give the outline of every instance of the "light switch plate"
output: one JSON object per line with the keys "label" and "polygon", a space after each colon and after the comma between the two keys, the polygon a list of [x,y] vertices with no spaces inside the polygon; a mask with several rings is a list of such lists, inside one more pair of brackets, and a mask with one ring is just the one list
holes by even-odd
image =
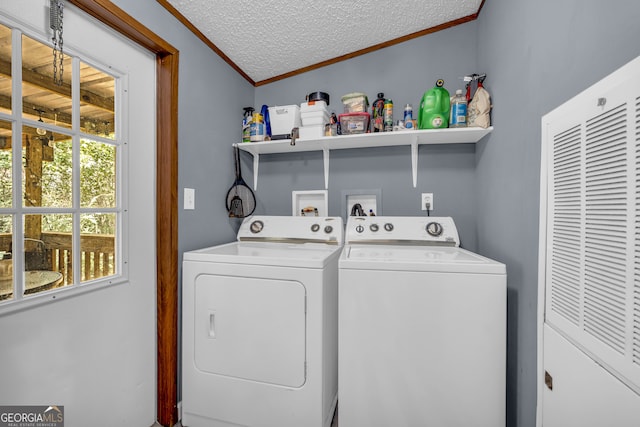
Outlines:
{"label": "light switch plate", "polygon": [[194,210],[195,208],[195,189],[191,188],[184,188],[184,209],[187,210]]}

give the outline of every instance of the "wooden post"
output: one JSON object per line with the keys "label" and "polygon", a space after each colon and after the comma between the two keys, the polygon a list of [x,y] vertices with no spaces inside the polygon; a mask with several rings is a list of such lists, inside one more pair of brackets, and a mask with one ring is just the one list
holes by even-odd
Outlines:
{"label": "wooden post", "polygon": [[[43,152],[41,139],[33,136],[25,135],[25,171],[24,175],[25,183],[24,206],[42,206],[42,164],[43,160],[42,156]],[[41,240],[42,228],[42,219],[41,215],[26,215],[24,224],[25,230],[25,237],[34,239]]]}

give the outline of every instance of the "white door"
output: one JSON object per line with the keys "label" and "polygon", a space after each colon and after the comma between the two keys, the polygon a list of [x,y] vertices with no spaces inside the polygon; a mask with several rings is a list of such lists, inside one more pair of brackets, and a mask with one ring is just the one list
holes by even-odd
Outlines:
{"label": "white door", "polygon": [[640,119],[640,84],[637,78],[640,68],[639,57],[543,117],[542,124],[541,201],[539,295],[539,309],[538,424],[548,427],[569,425],[594,426],[604,425],[636,426],[640,419],[640,226],[640,136],[638,124]]}
{"label": "white door", "polygon": [[200,274],[195,281],[195,322],[194,363],[199,370],[236,379],[254,381],[289,387],[301,387],[305,382],[306,328],[306,294],[304,285],[298,281],[208,274]]}
{"label": "white door", "polygon": [[542,425],[546,427],[565,427],[569,426],[592,427],[612,426],[621,427],[635,427],[640,425],[640,395],[633,393],[624,383],[601,367],[598,363],[549,326],[544,325],[544,368],[548,375],[543,395],[543,404]]}
{"label": "white door", "polygon": [[[64,11],[64,48],[90,61],[105,64],[125,74],[126,88],[122,113],[128,116],[128,127],[123,130],[129,150],[129,178],[123,189],[129,214],[127,261],[129,281],[124,283],[0,316],[4,345],[0,346],[0,359],[6,367],[0,387],[0,403],[19,405],[64,404],[67,425],[132,425],[145,426],[152,425],[156,418],[156,381],[155,220],[155,57],[66,3]],[[0,6],[0,18],[4,23],[50,39],[48,20],[49,0],[4,1]]]}

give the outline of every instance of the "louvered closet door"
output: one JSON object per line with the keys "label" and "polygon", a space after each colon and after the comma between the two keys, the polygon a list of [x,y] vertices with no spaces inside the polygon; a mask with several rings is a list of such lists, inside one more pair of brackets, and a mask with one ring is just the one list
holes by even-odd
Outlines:
{"label": "louvered closet door", "polygon": [[637,68],[602,81],[543,118],[543,149],[546,153],[547,189],[545,292],[545,322],[586,352],[635,391],[640,393],[640,78],[640,61],[634,61]]}

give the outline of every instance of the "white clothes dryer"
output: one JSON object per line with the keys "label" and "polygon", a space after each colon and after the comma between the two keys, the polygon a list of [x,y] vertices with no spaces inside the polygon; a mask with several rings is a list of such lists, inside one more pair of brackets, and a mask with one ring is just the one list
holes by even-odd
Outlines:
{"label": "white clothes dryer", "polygon": [[254,216],[244,220],[237,235],[238,241],[184,253],[183,263],[182,332],[182,424],[187,427],[257,426],[268,427],[329,427],[337,400],[337,302],[338,260],[343,242],[343,224],[341,218],[327,217],[296,217]]}
{"label": "white clothes dryer", "polygon": [[506,272],[505,265],[460,248],[457,228],[450,217],[350,217],[347,223],[344,248],[339,263],[339,427],[433,426],[444,427],[505,427],[506,331]]}

